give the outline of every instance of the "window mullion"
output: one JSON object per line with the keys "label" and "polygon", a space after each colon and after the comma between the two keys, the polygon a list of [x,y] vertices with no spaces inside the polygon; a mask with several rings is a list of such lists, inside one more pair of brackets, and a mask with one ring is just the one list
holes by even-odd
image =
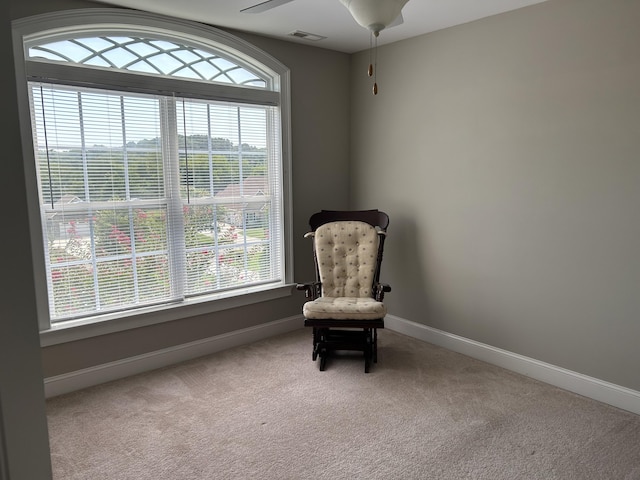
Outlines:
{"label": "window mullion", "polygon": [[280,198],[280,192],[275,191],[274,187],[280,183],[273,176],[275,172],[281,172],[280,168],[273,168],[279,161],[275,152],[279,151],[276,134],[279,130],[277,124],[277,115],[272,108],[267,108],[266,117],[266,132],[268,172],[269,172],[268,185],[269,190],[268,195],[269,200],[268,207],[270,212],[269,219],[269,224],[270,234],[268,240],[271,253],[270,258],[270,269],[272,278],[277,278],[283,275],[282,267],[273,260],[277,258],[284,264],[284,259],[279,245],[277,239],[281,237],[281,234],[275,234],[279,231],[282,232],[281,224],[282,214],[280,202],[276,200]]}
{"label": "window mullion", "polygon": [[[240,195],[245,196],[244,188],[243,155],[243,139],[242,118],[241,120],[242,111],[239,106],[237,109],[237,120],[238,142],[239,179],[240,187]],[[243,202],[241,217],[243,236],[243,267],[246,274],[248,267],[247,236],[246,213],[246,208],[247,204]]]}
{"label": "window mullion", "polygon": [[206,108],[207,114],[206,122],[207,122],[207,151],[209,174],[209,188],[210,196],[213,197],[216,193],[214,189],[214,174],[212,146],[212,135],[211,112],[211,105],[207,104]]}
{"label": "window mullion", "polygon": [[185,281],[186,273],[185,268],[186,250],[183,209],[180,193],[178,131],[178,124],[176,102],[175,97],[161,97],[160,104],[162,151],[165,171],[169,173],[165,174],[165,192],[167,204],[167,229],[171,286],[171,297],[176,298],[185,298]]}
{"label": "window mullion", "polygon": [[130,202],[132,200],[131,196],[130,173],[127,143],[127,133],[125,113],[125,105],[124,96],[119,96],[122,142],[123,166],[125,190],[125,199],[128,204],[127,212],[129,223],[129,234],[131,250],[131,256],[133,280],[134,298],[135,303],[140,302],[140,290],[136,249],[136,239],[133,216],[133,208]]}
{"label": "window mullion", "polygon": [[81,141],[81,149],[83,172],[84,191],[85,197],[84,201],[91,202],[90,194],[88,170],[87,153],[84,124],[84,120],[82,100],[82,93],[78,91],[77,95],[80,130],[79,132]]}
{"label": "window mullion", "polygon": [[[83,110],[82,93],[78,91],[77,95],[78,109],[79,126],[81,141],[81,149],[84,187],[85,201],[91,206],[91,201],[88,168],[88,164]],[[95,300],[96,310],[100,311],[101,307],[101,303],[99,283],[97,258],[95,244],[95,238],[93,234],[93,221],[90,222],[91,240],[90,244],[91,252],[91,258],[93,282],[93,295]]]}
{"label": "window mullion", "polygon": [[[218,205],[214,205],[212,224],[214,260],[216,284],[215,288],[217,289],[221,288],[221,271],[219,257],[220,259],[218,216]],[[212,130],[213,130],[211,110],[211,105],[207,103],[207,132],[209,180],[210,195],[213,199],[216,193],[214,182],[214,173],[212,137],[213,135]]]}

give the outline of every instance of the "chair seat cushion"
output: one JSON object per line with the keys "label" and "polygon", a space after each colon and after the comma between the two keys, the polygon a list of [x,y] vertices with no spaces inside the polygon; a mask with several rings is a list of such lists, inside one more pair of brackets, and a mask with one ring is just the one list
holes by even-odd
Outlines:
{"label": "chair seat cushion", "polygon": [[387,310],[384,304],[369,297],[321,297],[313,301],[306,302],[303,307],[303,313],[305,318],[310,319],[337,319],[370,320],[382,318],[386,315]]}

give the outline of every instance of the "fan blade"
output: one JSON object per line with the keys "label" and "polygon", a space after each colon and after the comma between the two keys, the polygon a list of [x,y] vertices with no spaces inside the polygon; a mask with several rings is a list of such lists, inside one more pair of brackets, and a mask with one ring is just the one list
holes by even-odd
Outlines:
{"label": "fan blade", "polygon": [[245,13],[261,13],[268,10],[293,1],[294,0],[267,0],[260,3],[240,10],[240,12]]}

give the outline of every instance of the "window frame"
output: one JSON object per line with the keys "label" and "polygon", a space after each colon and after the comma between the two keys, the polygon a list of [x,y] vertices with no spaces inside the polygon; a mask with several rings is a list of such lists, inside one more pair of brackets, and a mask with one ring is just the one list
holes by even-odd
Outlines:
{"label": "window frame", "polygon": [[[13,21],[13,38],[22,143],[33,262],[35,277],[36,305],[42,345],[46,346],[219,311],[284,297],[291,295],[293,290],[292,211],[291,190],[290,79],[289,69],[270,55],[249,43],[215,27],[149,13],[123,9],[93,8],[50,13]],[[50,320],[44,246],[38,191],[36,165],[31,124],[28,88],[29,76],[56,78],[61,67],[67,72],[74,68],[74,81],[64,80],[59,83],[80,87],[100,85],[141,93],[156,93],[168,90],[183,97],[251,103],[255,102],[267,105],[279,105],[282,189],[283,249],[284,277],[282,285],[249,287],[187,299],[177,304],[167,304],[139,308],[129,311],[101,314],[90,317],[51,324]],[[69,37],[71,31],[79,27],[88,32],[87,25],[92,25],[93,32],[114,32],[131,28],[168,39],[203,46],[226,54],[255,71],[258,63],[276,81],[271,90],[267,89],[150,76],[143,86],[139,80],[145,74],[113,72],[70,65],[59,65],[27,59],[25,52],[30,39],[45,32],[54,32],[58,38]],[[179,87],[189,81],[189,92]]]}

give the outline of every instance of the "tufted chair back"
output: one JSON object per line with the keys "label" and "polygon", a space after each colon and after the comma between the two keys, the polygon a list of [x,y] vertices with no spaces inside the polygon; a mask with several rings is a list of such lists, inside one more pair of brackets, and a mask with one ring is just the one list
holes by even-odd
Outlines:
{"label": "tufted chair back", "polygon": [[376,273],[379,239],[375,228],[367,223],[359,221],[338,221],[323,224],[315,231],[315,250],[319,274],[322,285],[322,295],[328,297],[353,297],[357,298],[373,296],[372,288]]}

